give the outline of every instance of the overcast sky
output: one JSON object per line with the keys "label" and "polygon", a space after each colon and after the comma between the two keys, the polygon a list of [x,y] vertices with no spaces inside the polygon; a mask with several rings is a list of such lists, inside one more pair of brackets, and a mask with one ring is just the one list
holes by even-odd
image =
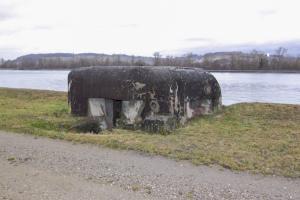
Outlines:
{"label": "overcast sky", "polygon": [[224,45],[255,44],[296,40],[300,39],[299,13],[300,0],[80,0],[0,0],[0,57],[10,58],[29,53],[67,52],[74,53],[88,52],[105,53],[121,53],[141,55],[152,55],[154,51],[169,53],[188,48]]}

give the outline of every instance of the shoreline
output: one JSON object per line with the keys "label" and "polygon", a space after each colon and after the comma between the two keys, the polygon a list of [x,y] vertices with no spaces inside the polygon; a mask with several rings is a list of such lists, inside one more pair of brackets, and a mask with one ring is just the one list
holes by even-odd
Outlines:
{"label": "shoreline", "polygon": [[70,71],[74,69],[14,69],[0,68],[0,71]]}
{"label": "shoreline", "polygon": [[294,70],[207,70],[205,71],[211,72],[228,73],[293,73],[295,74],[300,73],[300,71]]}
{"label": "shoreline", "polygon": [[[207,69],[203,69],[206,71],[211,72],[228,73],[291,73],[295,74],[299,73],[300,75],[300,70],[217,70],[211,69],[213,70]],[[44,68],[36,69],[14,69],[0,68],[0,71],[70,71],[79,68],[69,69],[42,69]]]}

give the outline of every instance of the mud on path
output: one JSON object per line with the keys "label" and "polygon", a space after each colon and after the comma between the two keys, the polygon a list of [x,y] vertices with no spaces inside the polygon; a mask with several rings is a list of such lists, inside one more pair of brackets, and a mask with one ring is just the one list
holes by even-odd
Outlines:
{"label": "mud on path", "polygon": [[300,199],[300,179],[291,179],[280,177],[254,175],[243,172],[239,173],[215,167],[194,166],[187,162],[178,162],[158,156],[148,156],[129,151],[119,151],[86,144],[75,144],[68,142],[43,138],[36,138],[32,136],[0,132],[0,199],[101,199]]}

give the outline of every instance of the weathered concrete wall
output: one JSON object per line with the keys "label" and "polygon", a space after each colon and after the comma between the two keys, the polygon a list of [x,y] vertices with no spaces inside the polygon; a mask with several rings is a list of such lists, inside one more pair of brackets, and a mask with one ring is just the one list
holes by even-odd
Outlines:
{"label": "weathered concrete wall", "polygon": [[78,115],[87,115],[88,109],[88,99],[93,98],[102,98],[117,101],[122,101],[121,115],[117,117],[123,119],[123,124],[142,123],[146,118],[151,119],[156,118],[153,116],[167,116],[175,119],[179,122],[184,123],[189,119],[196,116],[212,113],[213,111],[221,106],[221,91],[218,83],[212,75],[200,69],[194,68],[162,67],[142,67],[103,66],[99,67],[93,67],[80,69],[70,72],[68,79],[69,87],[69,102],[71,106],[72,113]]}
{"label": "weathered concrete wall", "polygon": [[113,108],[113,100],[101,98],[89,98],[88,101],[88,116],[94,120],[98,120],[99,122],[100,128],[101,130],[112,129],[113,127],[113,119],[114,115]]}

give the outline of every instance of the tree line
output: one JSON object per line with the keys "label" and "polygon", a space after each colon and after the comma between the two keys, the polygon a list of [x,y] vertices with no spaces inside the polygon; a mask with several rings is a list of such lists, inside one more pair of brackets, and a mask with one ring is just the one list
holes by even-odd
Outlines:
{"label": "tree line", "polygon": [[255,50],[249,53],[237,52],[224,52],[210,53],[203,55],[198,55],[191,53],[186,54],[182,56],[167,56],[163,57],[159,52],[155,52],[152,57],[144,57],[121,55],[106,55],[102,54],[94,55],[93,56],[80,54],[66,57],[57,55],[53,56],[49,54],[46,56],[42,54],[39,56],[23,56],[11,61],[0,60],[0,67],[7,69],[71,69],[90,66],[115,66],[119,65],[124,66],[170,66],[193,67],[203,68],[209,70],[300,70],[300,57],[292,57],[287,54],[288,50],[282,47],[280,47],[271,55]]}

